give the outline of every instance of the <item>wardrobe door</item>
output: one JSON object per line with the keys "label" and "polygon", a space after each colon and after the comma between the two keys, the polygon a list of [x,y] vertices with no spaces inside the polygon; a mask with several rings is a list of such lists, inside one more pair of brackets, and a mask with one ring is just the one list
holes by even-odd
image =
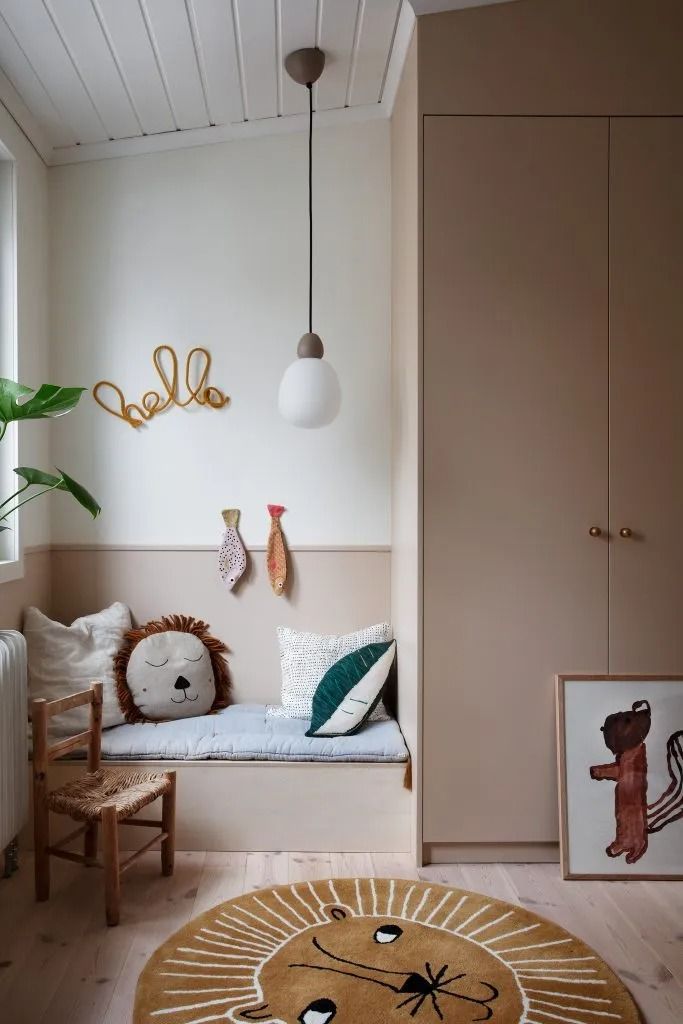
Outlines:
{"label": "wardrobe door", "polygon": [[554,673],[569,671],[607,671],[608,354],[608,124],[606,119],[430,116],[424,119],[424,703],[423,836],[425,843],[544,842],[557,840],[554,703]]}
{"label": "wardrobe door", "polygon": [[611,470],[610,517],[613,537],[610,562],[610,665],[614,672],[683,673],[683,118],[614,118],[611,123],[610,170],[610,436]]}

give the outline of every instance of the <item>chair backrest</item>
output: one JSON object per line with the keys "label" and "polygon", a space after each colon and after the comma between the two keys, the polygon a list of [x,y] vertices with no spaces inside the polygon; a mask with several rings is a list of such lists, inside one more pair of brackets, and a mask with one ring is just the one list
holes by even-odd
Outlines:
{"label": "chair backrest", "polygon": [[[92,682],[90,688],[60,699],[49,701],[42,698],[34,699],[31,703],[34,773],[44,774],[50,762],[76,749],[88,746],[88,771],[93,772],[100,767],[102,720],[103,682]],[[90,704],[90,725],[89,729],[70,737],[58,741],[51,745],[48,744],[48,727],[50,719],[68,710]]]}

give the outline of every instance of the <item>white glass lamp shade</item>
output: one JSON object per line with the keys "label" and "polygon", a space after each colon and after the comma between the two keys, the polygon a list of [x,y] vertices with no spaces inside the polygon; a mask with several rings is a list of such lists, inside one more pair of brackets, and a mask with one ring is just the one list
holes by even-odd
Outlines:
{"label": "white glass lamp shade", "polygon": [[338,414],[341,402],[341,391],[336,373],[332,366],[322,358],[308,357],[299,357],[287,368],[280,384],[278,399],[279,410],[284,419],[296,426],[306,428],[315,428],[329,425]]}

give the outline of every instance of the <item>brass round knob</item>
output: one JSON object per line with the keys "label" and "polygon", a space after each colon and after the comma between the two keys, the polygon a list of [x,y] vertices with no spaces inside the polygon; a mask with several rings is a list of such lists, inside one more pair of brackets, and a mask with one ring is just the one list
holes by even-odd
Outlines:
{"label": "brass round knob", "polygon": [[589,530],[589,536],[596,538],[602,536],[602,531],[600,527],[596,526],[592,526]]}
{"label": "brass round knob", "polygon": [[631,528],[624,527],[620,529],[619,533],[621,537],[626,539],[632,537],[632,532]]}

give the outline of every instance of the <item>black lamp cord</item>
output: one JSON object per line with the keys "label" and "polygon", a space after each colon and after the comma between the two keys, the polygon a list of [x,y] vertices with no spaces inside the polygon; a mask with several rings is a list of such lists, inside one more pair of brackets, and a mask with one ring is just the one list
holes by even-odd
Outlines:
{"label": "black lamp cord", "polygon": [[313,276],[313,210],[312,187],[312,143],[313,121],[313,106],[312,83],[307,83],[307,87],[309,95],[309,134],[308,157],[309,185],[309,333],[312,333],[312,298]]}

